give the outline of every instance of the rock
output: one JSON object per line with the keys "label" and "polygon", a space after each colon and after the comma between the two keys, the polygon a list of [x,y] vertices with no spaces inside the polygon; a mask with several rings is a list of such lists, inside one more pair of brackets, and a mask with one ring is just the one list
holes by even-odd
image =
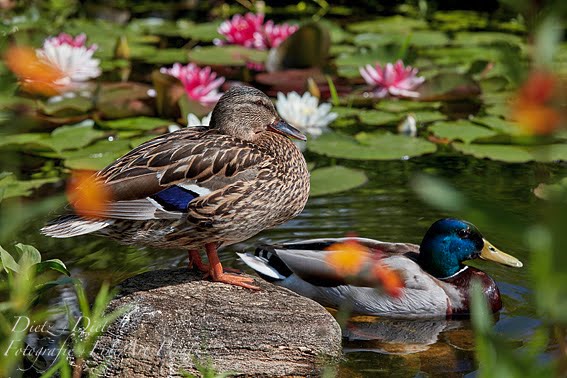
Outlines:
{"label": "rock", "polygon": [[331,315],[317,303],[292,292],[257,279],[256,283],[261,287],[261,292],[202,280],[199,273],[194,273],[184,268],[180,269],[152,271],[130,278],[121,284],[120,296],[111,302],[110,309],[127,304],[131,307],[127,314],[108,327],[97,343],[88,364],[90,370],[99,376],[110,377],[154,377],[181,376],[182,371],[197,374],[197,365],[211,366],[217,372],[231,372],[235,375],[258,376],[295,376],[320,375],[323,367],[341,356],[341,329]]}

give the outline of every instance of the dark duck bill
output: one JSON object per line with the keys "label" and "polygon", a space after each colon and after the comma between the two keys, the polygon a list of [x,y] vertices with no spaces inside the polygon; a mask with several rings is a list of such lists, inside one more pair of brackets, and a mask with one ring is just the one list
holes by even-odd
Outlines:
{"label": "dark duck bill", "polygon": [[276,121],[268,126],[268,130],[296,139],[303,141],[307,140],[306,136],[297,129],[281,119]]}

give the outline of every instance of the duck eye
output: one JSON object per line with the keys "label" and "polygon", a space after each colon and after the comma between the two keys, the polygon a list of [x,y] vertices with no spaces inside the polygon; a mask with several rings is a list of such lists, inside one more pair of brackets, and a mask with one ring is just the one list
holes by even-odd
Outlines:
{"label": "duck eye", "polygon": [[459,229],[457,233],[460,238],[468,238],[470,235],[470,230],[468,229]]}

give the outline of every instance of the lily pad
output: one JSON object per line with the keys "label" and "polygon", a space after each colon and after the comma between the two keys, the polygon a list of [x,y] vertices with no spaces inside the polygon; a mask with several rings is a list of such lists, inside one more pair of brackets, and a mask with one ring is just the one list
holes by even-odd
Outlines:
{"label": "lily pad", "polygon": [[205,42],[211,42],[215,39],[221,37],[217,30],[221,23],[220,21],[215,21],[213,22],[194,24],[180,30],[180,35],[184,37]]}
{"label": "lily pad", "polygon": [[146,131],[156,129],[156,128],[169,125],[171,122],[167,120],[159,119],[161,118],[143,117],[133,117],[131,118],[127,118],[109,121],[99,121],[100,125],[106,128],[120,130],[141,130]]}
{"label": "lily pad", "polygon": [[55,101],[52,99],[46,102],[38,102],[38,107],[40,111],[47,115],[57,117],[68,117],[87,113],[91,109],[93,108],[93,100],[82,96],[66,97],[57,96],[61,99]]}
{"label": "lily pad", "polygon": [[381,46],[376,48],[368,50],[361,50],[355,54],[345,54],[338,57],[335,62],[338,67],[349,66],[354,67],[358,73],[358,68],[367,64],[374,64],[377,62],[385,63],[386,62],[392,62],[399,58],[399,46]]}
{"label": "lily pad", "polygon": [[436,121],[440,121],[446,119],[446,115],[438,111],[421,110],[417,110],[417,111],[407,113],[413,115],[417,122],[420,123],[428,123]]}
{"label": "lily pad", "polygon": [[367,33],[359,34],[353,39],[354,45],[370,47],[388,45],[388,44],[403,45],[407,42],[410,45],[421,47],[430,47],[443,46],[449,44],[449,38],[445,33],[437,31],[422,30],[417,32],[405,32],[397,34],[387,34]]}
{"label": "lily pad", "polygon": [[235,66],[243,66],[248,62],[265,62],[268,53],[265,51],[251,49],[240,46],[207,46],[205,47],[196,47],[191,50],[188,55],[190,61],[194,62],[200,65],[212,65]]}
{"label": "lily pad", "polygon": [[471,120],[476,123],[487,126],[494,130],[504,134],[515,135],[522,135],[523,133],[522,129],[517,123],[505,120],[499,117],[491,116],[487,116],[485,117],[476,117]]}
{"label": "lily pad", "polygon": [[453,122],[437,122],[428,128],[428,130],[434,133],[436,137],[449,139],[450,140],[460,140],[467,144],[479,138],[495,136],[497,133],[485,127],[476,125],[469,121],[463,120],[458,120]]}
{"label": "lily pad", "polygon": [[66,150],[77,149],[87,146],[97,139],[98,139],[105,135],[103,131],[93,129],[94,122],[90,121],[76,125],[72,125],[59,127],[52,132],[49,138],[43,139],[37,142],[58,152]]}
{"label": "lily pad", "polygon": [[534,157],[534,160],[541,162],[548,162],[567,161],[567,144],[563,143],[558,144],[554,144],[534,147],[528,148],[532,153]]}
{"label": "lily pad", "polygon": [[66,151],[61,154],[64,159],[64,165],[69,168],[73,169],[88,170],[99,170],[104,168],[118,158],[129,152],[131,148],[129,140],[116,140],[112,141],[104,140],[77,151]]}
{"label": "lily pad", "polygon": [[353,23],[347,26],[348,30],[357,33],[387,33],[406,32],[410,30],[428,29],[428,25],[426,21],[419,19],[410,18],[397,15],[397,16],[378,18],[372,20]]}
{"label": "lily pad", "polygon": [[519,36],[512,34],[508,33],[488,32],[482,32],[476,31],[474,32],[459,32],[454,35],[453,43],[461,45],[484,45],[491,44],[499,42],[504,42],[519,45],[523,44],[523,39]]}
{"label": "lily pad", "polygon": [[364,172],[359,170],[349,168],[342,166],[332,166],[323,168],[316,169],[311,172],[310,180],[311,184],[310,197],[320,196],[337,193],[353,189],[367,182],[367,178]]}
{"label": "lily pad", "polygon": [[170,64],[178,62],[182,63],[186,63],[188,60],[188,51],[183,49],[173,48],[166,49],[157,49],[151,54],[142,59],[148,63],[155,64]]}
{"label": "lily pad", "polygon": [[435,22],[439,23],[439,29],[447,31],[454,31],[470,29],[483,29],[487,27],[488,23],[488,17],[472,11],[437,11],[432,15]]}
{"label": "lily pad", "polygon": [[410,157],[418,156],[436,151],[436,145],[427,141],[416,138],[388,133],[361,133],[356,136],[356,139],[348,135],[340,133],[326,133],[314,140],[310,140],[307,145],[309,151],[332,157],[359,160],[391,160],[406,159]]}
{"label": "lily pad", "polygon": [[416,109],[438,109],[442,106],[440,102],[435,102],[427,103],[416,101],[397,99],[385,99],[378,102],[375,106],[375,108],[385,111],[394,113],[401,112],[407,112],[412,111]]}
{"label": "lily pad", "polygon": [[14,174],[5,172],[0,177],[0,198],[8,198],[22,196],[26,197],[31,195],[34,190],[46,184],[52,183],[60,181],[61,178],[55,177],[27,180],[18,180]]}
{"label": "lily pad", "polygon": [[43,140],[49,138],[49,134],[45,133],[22,133],[24,134],[4,135],[0,135],[0,146],[13,145],[19,145],[32,144],[36,142],[40,143]]}
{"label": "lily pad", "polygon": [[534,156],[524,147],[509,145],[481,144],[470,144],[454,143],[453,146],[456,150],[465,154],[474,156],[478,158],[485,158],[513,163],[525,163],[534,160]]}
{"label": "lily pad", "polygon": [[377,110],[363,110],[358,113],[360,119],[362,123],[370,125],[379,126],[390,124],[392,124],[399,120],[399,116],[395,114]]}

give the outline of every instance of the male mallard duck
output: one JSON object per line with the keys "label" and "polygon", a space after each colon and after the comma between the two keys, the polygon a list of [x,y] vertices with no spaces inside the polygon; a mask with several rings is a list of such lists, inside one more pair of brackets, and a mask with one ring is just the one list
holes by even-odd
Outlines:
{"label": "male mallard duck", "polygon": [[[523,266],[519,260],[497,249],[485,239],[474,225],[462,220],[448,218],[436,221],[426,233],[420,246],[406,243],[391,243],[362,238],[319,239],[274,246],[264,246],[257,249],[255,253],[239,254],[242,260],[264,278],[329,307],[338,307],[345,301],[349,301],[354,313],[405,318],[447,317],[469,314],[469,293],[473,279],[479,280],[493,312],[500,310],[502,306],[499,291],[493,279],[479,269],[463,265],[463,261],[480,258],[516,267]],[[341,275],[336,274],[337,268],[330,263],[329,255],[335,252],[327,250],[331,245],[353,239],[384,257],[374,260],[399,272],[404,287],[399,297],[394,297],[372,287],[361,285],[347,284]]]}
{"label": "male mallard duck", "polygon": [[[303,155],[288,137],[305,140],[305,136],[280,118],[269,98],[259,90],[250,87],[238,86],[232,88],[222,96],[213,111],[209,127],[191,127],[157,137],[141,145],[96,174],[95,178],[109,191],[111,200],[103,210],[90,214],[93,218],[86,218],[75,215],[62,216],[41,230],[45,235],[62,238],[95,232],[115,239],[123,243],[173,249],[189,249],[190,264],[209,274],[211,280],[251,288],[252,279],[224,273],[217,255],[217,248],[245,240],[263,230],[280,224],[298,215],[304,207],[309,194],[309,174]],[[202,264],[199,253],[201,247],[206,249],[209,265]]]}

